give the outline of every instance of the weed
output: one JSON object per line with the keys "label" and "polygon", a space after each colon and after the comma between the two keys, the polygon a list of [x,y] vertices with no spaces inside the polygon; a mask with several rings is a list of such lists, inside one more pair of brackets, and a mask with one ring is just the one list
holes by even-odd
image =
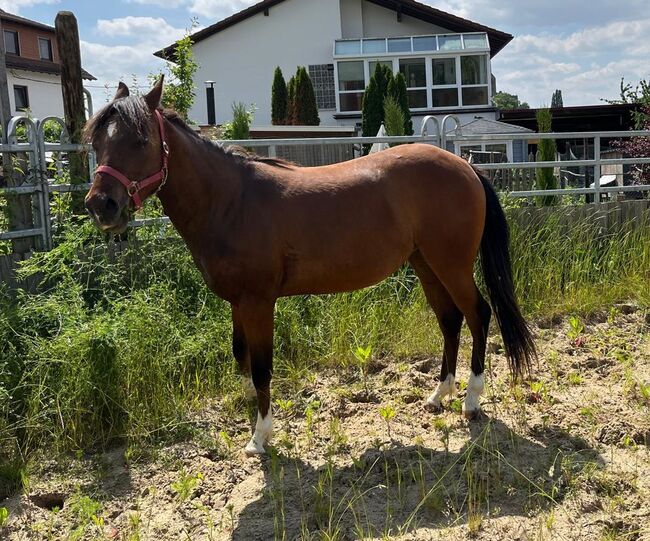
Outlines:
{"label": "weed", "polygon": [[368,366],[371,358],[372,350],[372,346],[369,345],[365,348],[358,346],[354,352],[354,357],[360,370],[363,382],[366,397],[369,395],[367,380],[368,372]]}
{"label": "weed", "polygon": [[389,440],[392,440],[390,425],[391,420],[395,417],[396,413],[395,409],[391,405],[387,405],[381,407],[379,411],[380,415],[385,422],[387,427],[388,436]]}
{"label": "weed", "polygon": [[176,493],[177,497],[180,502],[184,502],[192,497],[196,489],[204,477],[200,472],[195,474],[190,473],[182,469],[177,480],[171,484],[171,488],[174,493]]}
{"label": "weed", "polygon": [[6,507],[0,507],[0,527],[3,527],[8,521],[9,513]]}
{"label": "weed", "polygon": [[585,328],[583,323],[579,317],[574,315],[569,318],[569,324],[570,328],[567,334],[572,341],[576,341],[580,335],[584,332]]}

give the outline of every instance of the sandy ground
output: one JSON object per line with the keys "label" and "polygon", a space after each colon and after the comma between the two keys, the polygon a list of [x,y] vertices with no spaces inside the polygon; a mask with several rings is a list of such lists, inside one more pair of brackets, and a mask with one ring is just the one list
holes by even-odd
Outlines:
{"label": "sandy ground", "polygon": [[435,386],[439,358],[374,359],[368,368],[367,391],[357,367],[296,376],[275,385],[276,432],[269,457],[247,459],[242,451],[250,432],[253,410],[243,400],[243,390],[205,407],[188,422],[192,434],[182,442],[153,449],[117,448],[101,455],[72,457],[62,461],[44,461],[26,493],[0,503],[9,510],[9,524],[0,530],[1,540],[77,539],[154,540],[381,539],[650,540],[650,314],[627,304],[583,322],[565,318],[540,322],[537,330],[540,361],[531,380],[511,387],[498,337],[491,337],[489,359],[491,367],[483,403],[485,415],[480,421],[468,422],[459,415],[470,343],[464,335],[459,366],[459,395],[437,416],[425,410],[423,401]]}

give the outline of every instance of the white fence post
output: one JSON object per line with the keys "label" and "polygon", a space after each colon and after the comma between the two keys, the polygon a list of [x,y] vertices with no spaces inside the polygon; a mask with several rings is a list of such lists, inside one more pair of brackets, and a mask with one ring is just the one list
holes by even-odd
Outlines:
{"label": "white fence post", "polygon": [[598,205],[601,201],[601,188],[600,184],[601,178],[601,136],[597,134],[594,138],[594,202]]}

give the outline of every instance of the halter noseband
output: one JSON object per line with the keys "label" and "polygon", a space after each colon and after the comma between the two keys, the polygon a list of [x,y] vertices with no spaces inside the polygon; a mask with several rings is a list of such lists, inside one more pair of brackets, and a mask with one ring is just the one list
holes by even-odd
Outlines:
{"label": "halter noseband", "polygon": [[161,144],[162,167],[158,172],[146,178],[139,181],[132,181],[122,173],[113,167],[106,165],[101,165],[96,168],[95,173],[103,173],[109,175],[119,181],[126,189],[129,196],[133,202],[136,210],[138,210],[142,207],[143,199],[140,194],[144,189],[159,182],[161,183],[153,193],[157,193],[165,184],[168,176],[169,147],[166,138],[162,114],[156,109],[154,112],[158,122]]}

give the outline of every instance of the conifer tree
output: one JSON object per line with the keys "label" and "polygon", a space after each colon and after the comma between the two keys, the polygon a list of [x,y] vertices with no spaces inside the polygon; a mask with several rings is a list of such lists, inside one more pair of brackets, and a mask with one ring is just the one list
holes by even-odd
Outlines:
{"label": "conifer tree", "polygon": [[272,87],[272,125],[280,125],[287,124],[288,100],[287,86],[280,67],[276,67]]}

